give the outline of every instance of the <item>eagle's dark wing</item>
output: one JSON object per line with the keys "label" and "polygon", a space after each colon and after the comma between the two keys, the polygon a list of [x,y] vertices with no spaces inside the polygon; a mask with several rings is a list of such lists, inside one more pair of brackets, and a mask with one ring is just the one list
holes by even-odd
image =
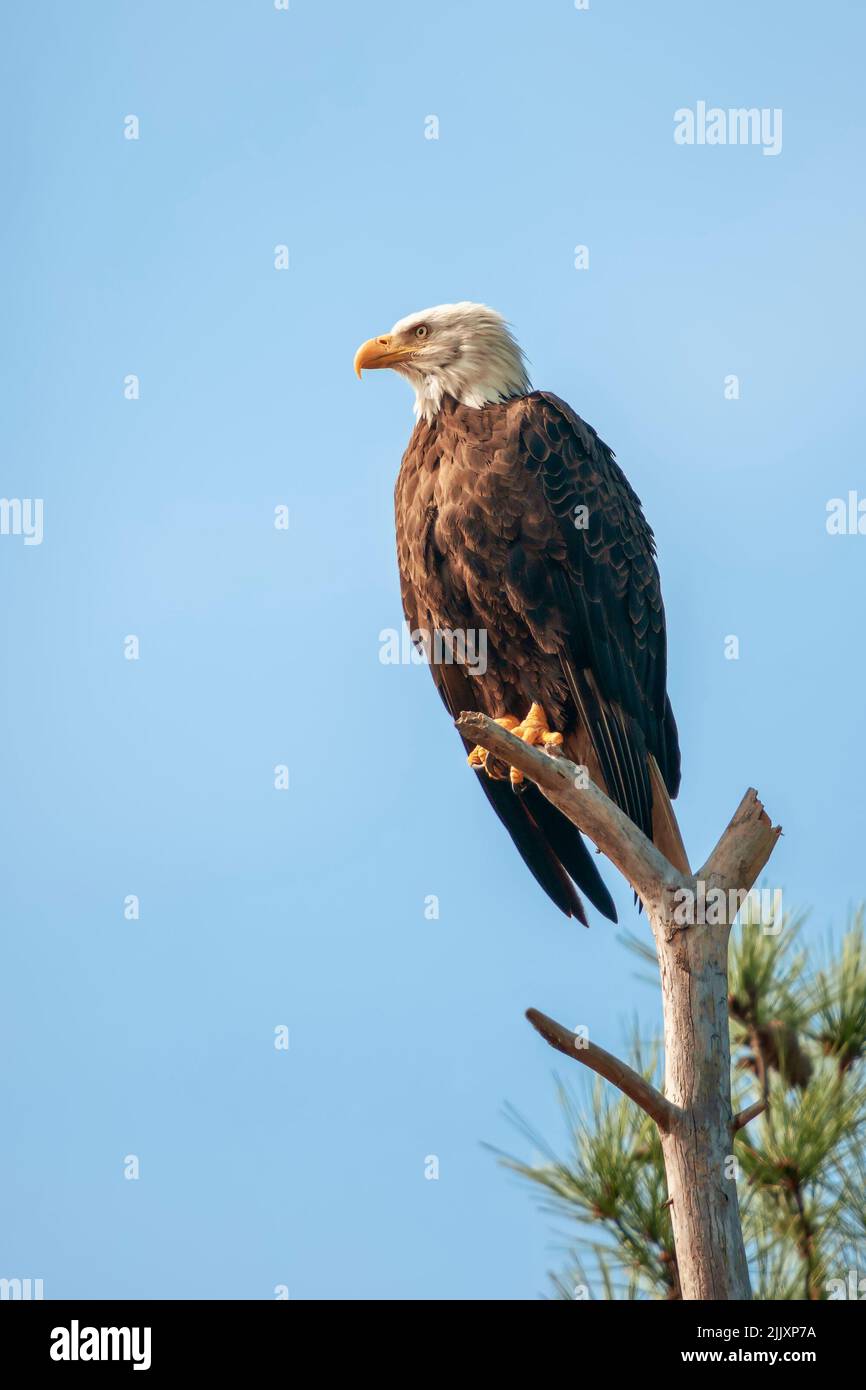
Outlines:
{"label": "eagle's dark wing", "polygon": [[[617,921],[615,906],[592,856],[575,826],[543,796],[536,786],[528,782],[519,796],[515,794],[508,779],[494,780],[482,774],[475,778],[538,883],[564,913],[588,925],[584,907],[574,885],[578,884],[598,911],[613,921]],[[477,709],[479,702],[476,682],[457,664],[431,663],[430,670],[439,693],[453,720],[463,711]],[[401,570],[401,590],[404,612],[411,632],[419,627],[414,591],[406,575]],[[472,744],[462,740],[468,754]]]}
{"label": "eagle's dark wing", "polygon": [[[680,782],[680,758],[676,727],[666,691],[666,631],[653,536],[636,496],[609,449],[592,429],[555,395],[535,391],[518,404],[519,451],[527,470],[538,479],[556,527],[555,557],[548,562],[548,582],[562,636],[558,649],[563,672],[581,724],[602,770],[609,795],[652,838],[654,790],[675,797]],[[511,574],[509,592],[519,597],[520,575]],[[537,600],[526,592],[527,611]],[[653,759],[661,776],[654,778]]]}

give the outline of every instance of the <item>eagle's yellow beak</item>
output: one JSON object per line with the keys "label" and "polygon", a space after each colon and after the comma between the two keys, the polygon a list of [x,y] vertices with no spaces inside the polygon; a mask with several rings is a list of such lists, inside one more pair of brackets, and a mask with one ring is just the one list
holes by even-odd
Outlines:
{"label": "eagle's yellow beak", "polygon": [[358,348],[354,359],[354,370],[360,380],[363,369],[374,369],[383,368],[408,359],[413,355],[413,349],[405,346],[393,347],[390,335],[384,335],[367,340]]}

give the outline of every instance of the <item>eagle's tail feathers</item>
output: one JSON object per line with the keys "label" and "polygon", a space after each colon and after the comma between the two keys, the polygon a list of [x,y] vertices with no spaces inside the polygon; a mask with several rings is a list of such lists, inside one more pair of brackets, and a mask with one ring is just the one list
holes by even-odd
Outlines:
{"label": "eagle's tail feathers", "polygon": [[616,924],[617,916],[615,905],[598,869],[595,856],[589,850],[577,828],[534,786],[529,786],[523,794],[529,812],[538,825],[548,844],[563,867],[592,904],[604,916]]}
{"label": "eagle's tail feathers", "polygon": [[529,785],[519,794],[515,793],[507,779],[497,780],[489,778],[484,772],[478,772],[476,776],[490,803],[509,833],[519,853],[536,880],[560,910],[567,916],[575,916],[585,927],[589,925],[583,904],[574,884],[556,851],[529,809],[534,795],[544,799],[534,786]]}

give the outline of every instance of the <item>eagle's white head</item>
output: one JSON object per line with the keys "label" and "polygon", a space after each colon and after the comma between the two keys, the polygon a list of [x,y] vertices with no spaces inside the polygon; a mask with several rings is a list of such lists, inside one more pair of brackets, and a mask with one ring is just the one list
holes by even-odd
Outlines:
{"label": "eagle's white head", "polygon": [[400,319],[387,334],[363,342],[355,357],[355,371],[360,379],[363,369],[391,367],[407,378],[415,392],[415,413],[432,422],[446,394],[470,407],[479,407],[528,393],[530,386],[522,351],[501,315],[485,305],[469,302],[431,307]]}

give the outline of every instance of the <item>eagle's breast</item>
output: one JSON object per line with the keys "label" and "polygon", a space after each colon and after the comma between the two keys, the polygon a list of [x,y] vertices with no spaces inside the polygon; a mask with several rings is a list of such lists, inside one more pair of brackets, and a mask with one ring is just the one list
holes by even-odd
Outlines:
{"label": "eagle's breast", "polygon": [[[417,425],[403,460],[396,491],[399,556],[406,620],[428,630],[461,629],[476,641],[483,630],[487,651],[487,671],[478,679],[487,712],[499,714],[543,694],[563,715],[566,690],[556,655],[558,623],[546,565],[561,545],[540,487],[526,463],[511,402],[477,409],[450,402],[433,422]],[[539,623],[529,623],[513,592],[516,585],[536,590]]]}

